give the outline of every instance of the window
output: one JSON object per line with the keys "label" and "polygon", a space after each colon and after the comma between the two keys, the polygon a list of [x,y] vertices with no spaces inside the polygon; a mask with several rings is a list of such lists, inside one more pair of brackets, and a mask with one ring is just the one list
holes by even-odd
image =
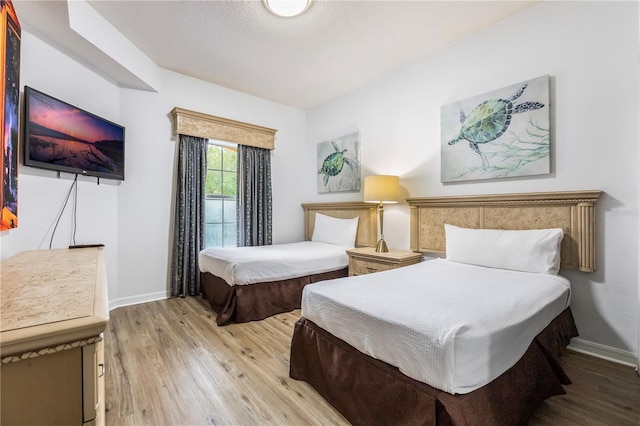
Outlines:
{"label": "window", "polygon": [[237,149],[235,145],[215,140],[209,140],[207,155],[207,169],[205,189],[205,247],[233,247],[237,246],[236,223],[237,164]]}

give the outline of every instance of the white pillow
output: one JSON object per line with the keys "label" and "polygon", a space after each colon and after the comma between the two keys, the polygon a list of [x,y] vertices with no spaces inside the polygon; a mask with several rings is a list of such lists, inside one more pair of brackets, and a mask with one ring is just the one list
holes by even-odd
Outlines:
{"label": "white pillow", "polygon": [[358,222],[359,218],[347,219],[342,219],[329,216],[316,212],[314,229],[311,241],[331,244],[348,247],[354,247],[357,233]]}
{"label": "white pillow", "polygon": [[528,230],[508,230],[460,228],[449,224],[445,224],[446,246],[446,258],[451,261],[490,267],[529,272],[543,273],[556,275],[560,267],[560,246],[563,236],[563,232],[560,228]]}

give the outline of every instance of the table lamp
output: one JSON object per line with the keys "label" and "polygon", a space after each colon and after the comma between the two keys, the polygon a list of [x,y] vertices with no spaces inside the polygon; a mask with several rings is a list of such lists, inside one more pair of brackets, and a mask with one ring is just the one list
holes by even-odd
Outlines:
{"label": "table lamp", "polygon": [[376,248],[376,252],[389,252],[386,242],[384,241],[383,222],[383,212],[385,203],[396,203],[400,192],[399,180],[399,176],[383,175],[375,175],[365,177],[364,184],[364,202],[378,203],[378,207],[380,228],[380,238],[377,243]]}

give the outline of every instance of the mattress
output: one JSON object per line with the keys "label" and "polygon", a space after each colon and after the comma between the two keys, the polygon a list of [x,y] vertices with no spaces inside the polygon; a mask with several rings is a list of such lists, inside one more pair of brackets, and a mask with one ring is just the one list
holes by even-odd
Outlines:
{"label": "mattress", "polygon": [[243,247],[210,248],[202,250],[199,254],[199,267],[201,272],[208,272],[223,279],[230,285],[246,285],[261,282],[269,282],[328,272],[342,269],[348,266],[348,257],[345,250],[353,247],[346,247],[330,244],[307,241],[294,243],[261,246]]}
{"label": "mattress", "polygon": [[322,328],[365,354],[397,367],[403,374],[438,389],[454,394],[466,394],[489,383],[513,366],[523,355],[535,337],[570,304],[570,282],[562,276],[502,270],[462,264],[437,259],[393,270],[311,284],[305,287],[302,298],[302,315]]}

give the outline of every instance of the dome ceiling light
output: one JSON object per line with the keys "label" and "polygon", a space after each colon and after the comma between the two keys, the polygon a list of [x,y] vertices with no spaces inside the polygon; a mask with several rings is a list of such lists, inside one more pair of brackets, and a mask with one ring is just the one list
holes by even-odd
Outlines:
{"label": "dome ceiling light", "polygon": [[299,15],[305,11],[308,7],[312,0],[264,0],[267,9],[276,15],[284,17],[293,17]]}

